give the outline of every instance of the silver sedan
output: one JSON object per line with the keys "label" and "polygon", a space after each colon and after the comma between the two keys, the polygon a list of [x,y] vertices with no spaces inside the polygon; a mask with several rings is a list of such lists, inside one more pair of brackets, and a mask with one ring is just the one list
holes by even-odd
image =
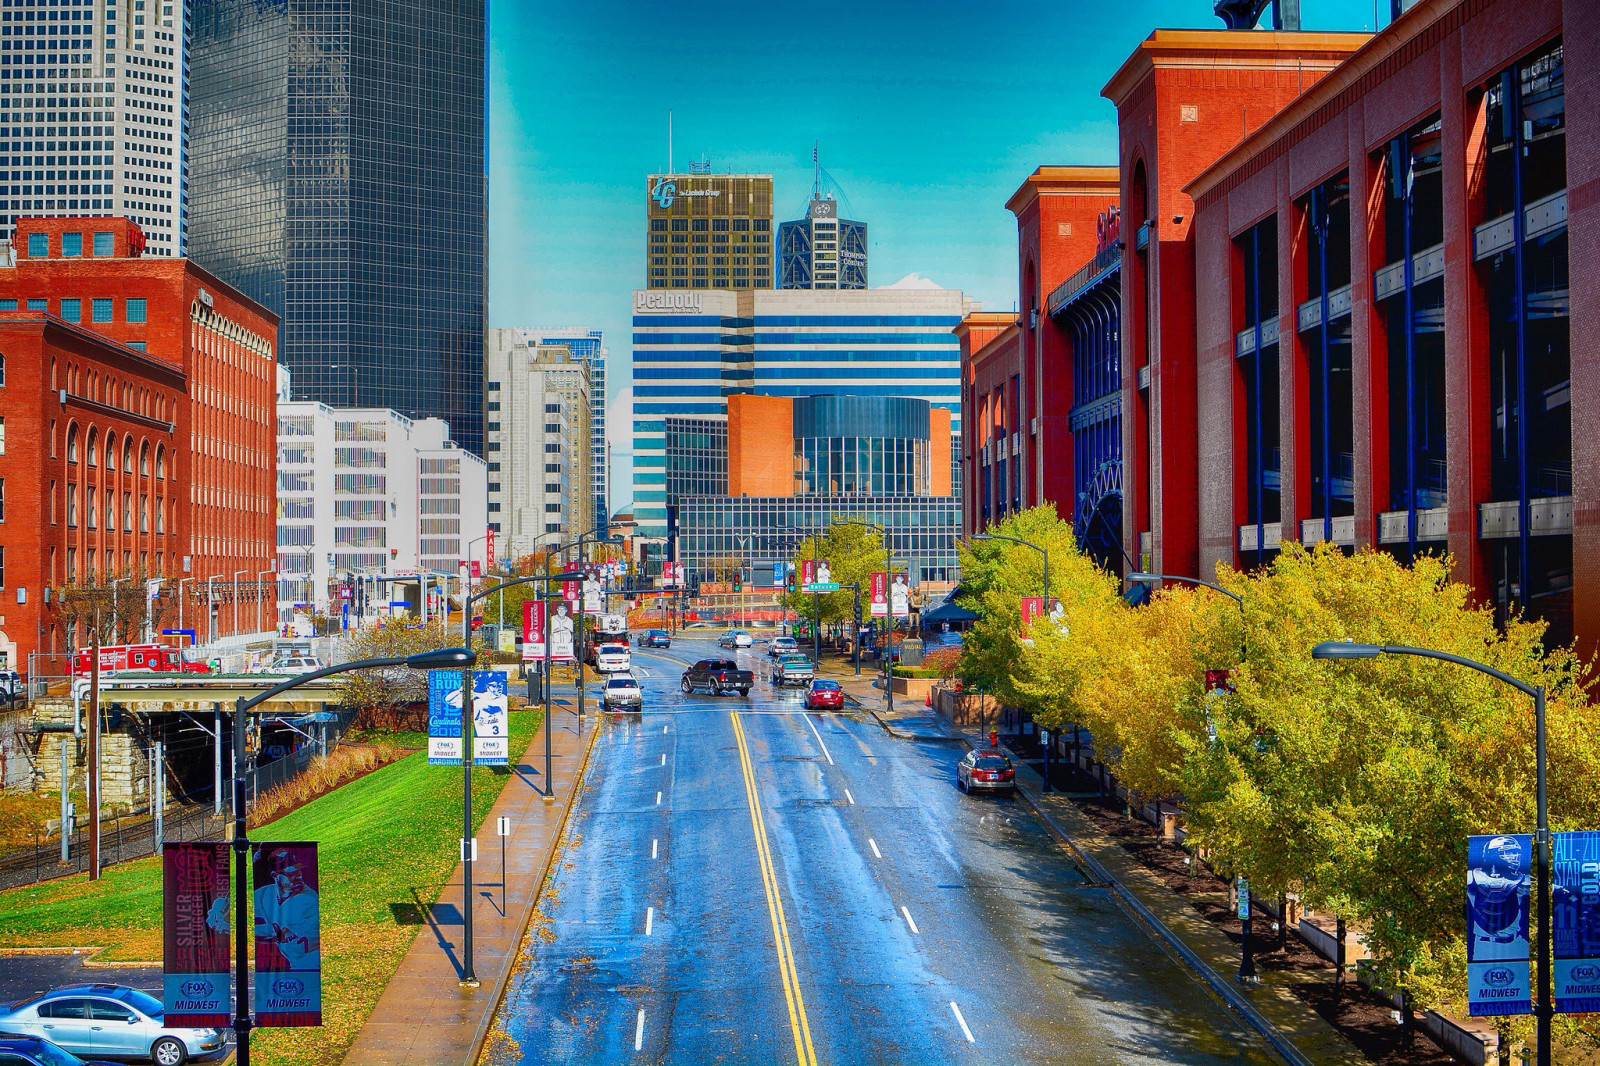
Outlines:
{"label": "silver sedan", "polygon": [[18,1003],[0,1016],[0,1031],[41,1037],[76,1055],[152,1060],[160,1066],[179,1066],[189,1059],[217,1056],[226,1050],[226,1031],[207,1028],[169,1028],[163,1023],[163,1003],[148,994],[126,986],[107,984],[81,984],[66,986]]}

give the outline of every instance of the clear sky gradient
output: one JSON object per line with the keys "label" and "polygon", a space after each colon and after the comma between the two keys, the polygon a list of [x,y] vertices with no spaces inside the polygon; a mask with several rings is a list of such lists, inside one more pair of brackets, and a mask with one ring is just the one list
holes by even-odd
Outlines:
{"label": "clear sky gradient", "polygon": [[[615,508],[631,500],[631,290],[644,284],[646,175],[667,164],[667,111],[673,110],[675,168],[705,156],[716,171],[774,174],[776,222],[800,216],[812,185],[812,141],[856,218],[869,224],[870,284],[881,287],[912,272],[980,299],[988,310],[1011,309],[1017,298],[1014,219],[1003,205],[1025,176],[1038,166],[1115,163],[1114,111],[1098,92],[1138,42],[1156,27],[1222,28],[1208,0],[1140,0],[1092,4],[875,0],[828,6],[774,2],[739,5],[602,0],[599,4],[500,2],[491,4],[489,324],[497,327],[581,325],[606,330]],[[1371,0],[1301,0],[1304,29],[1371,30],[1375,14]]]}

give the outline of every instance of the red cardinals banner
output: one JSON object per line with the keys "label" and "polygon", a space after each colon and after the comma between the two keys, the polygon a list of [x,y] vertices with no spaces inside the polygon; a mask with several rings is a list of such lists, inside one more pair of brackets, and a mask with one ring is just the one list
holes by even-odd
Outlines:
{"label": "red cardinals banner", "polygon": [[1021,629],[1022,635],[1026,637],[1033,622],[1045,614],[1044,597],[1029,596],[1020,598]]}
{"label": "red cardinals banner", "polygon": [[801,585],[804,590],[816,582],[817,560],[805,559],[800,562]]}
{"label": "red cardinals banner", "polygon": [[163,847],[164,1003],[166,1025],[187,1028],[223,1028],[230,1025],[229,876],[229,845],[225,842],[168,843]]}
{"label": "red cardinals banner", "polygon": [[522,653],[524,660],[539,659],[545,657],[545,622],[544,613],[541,609],[541,600],[528,600],[523,602],[523,625],[522,629],[523,641]]}
{"label": "red cardinals banner", "polygon": [[252,849],[255,959],[255,1006],[257,1026],[298,1027],[321,1026],[320,909],[318,891],[317,848],[316,842],[282,842],[255,845]]}
{"label": "red cardinals banner", "polygon": [[581,601],[582,591],[582,580],[570,580],[562,582],[562,598],[570,604],[576,604]]}
{"label": "red cardinals banner", "polygon": [[873,571],[870,578],[870,614],[874,617],[887,617],[889,612],[888,593],[889,584],[887,572]]}

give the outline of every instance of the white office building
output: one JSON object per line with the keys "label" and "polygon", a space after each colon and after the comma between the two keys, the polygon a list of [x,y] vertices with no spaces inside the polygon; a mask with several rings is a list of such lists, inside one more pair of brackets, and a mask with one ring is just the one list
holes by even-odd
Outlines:
{"label": "white office building", "polygon": [[10,180],[0,188],[0,237],[9,237],[18,217],[74,215],[124,215],[139,224],[149,242],[144,254],[175,256],[185,254],[188,57],[185,0],[42,0],[36,3],[5,3],[0,14],[0,34],[10,66],[0,66],[0,170]]}
{"label": "white office building", "polygon": [[548,546],[572,540],[595,527],[594,436],[592,429],[592,381],[589,363],[565,343],[540,343],[527,339],[538,331],[490,329],[485,360],[486,399],[485,448],[489,471],[488,518],[498,535],[497,556],[513,559],[532,553],[541,542]]}
{"label": "white office building", "polygon": [[608,510],[608,488],[609,450],[606,421],[606,365],[609,353],[604,343],[604,332],[579,326],[536,329],[518,329],[514,331],[521,342],[532,347],[544,345],[565,345],[589,368],[591,463],[594,501],[593,510],[597,522],[604,524]]}
{"label": "white office building", "polygon": [[[393,599],[409,598],[420,611],[421,574],[429,575],[428,587],[456,592],[471,560],[486,563],[487,468],[485,462],[450,441],[448,424],[438,419],[411,420],[390,409],[335,408],[316,402],[278,399],[278,624],[315,612],[355,618],[377,613]],[[378,578],[412,578],[404,582],[384,582]]]}

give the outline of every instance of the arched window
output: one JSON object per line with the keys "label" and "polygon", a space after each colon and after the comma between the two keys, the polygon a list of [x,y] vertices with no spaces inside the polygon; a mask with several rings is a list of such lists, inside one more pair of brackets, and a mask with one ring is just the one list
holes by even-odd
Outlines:
{"label": "arched window", "polygon": [[98,435],[96,430],[91,428],[88,433],[86,447],[86,460],[88,466],[93,467],[98,466]]}
{"label": "arched window", "polygon": [[165,479],[165,450],[164,446],[158,446],[156,454],[156,477],[159,479]]}
{"label": "arched window", "polygon": [[67,433],[67,462],[74,463],[78,461],[78,427],[74,423],[69,425]]}
{"label": "arched window", "polygon": [[105,464],[108,471],[114,471],[116,466],[115,438],[113,433],[108,432],[105,447]]}
{"label": "arched window", "polygon": [[133,449],[131,437],[124,438],[123,455],[123,469],[125,473],[131,474],[133,471],[132,459]]}
{"label": "arched window", "polygon": [[140,451],[140,468],[139,472],[141,476],[148,476],[150,472],[149,456],[150,448],[147,440],[142,443]]}

